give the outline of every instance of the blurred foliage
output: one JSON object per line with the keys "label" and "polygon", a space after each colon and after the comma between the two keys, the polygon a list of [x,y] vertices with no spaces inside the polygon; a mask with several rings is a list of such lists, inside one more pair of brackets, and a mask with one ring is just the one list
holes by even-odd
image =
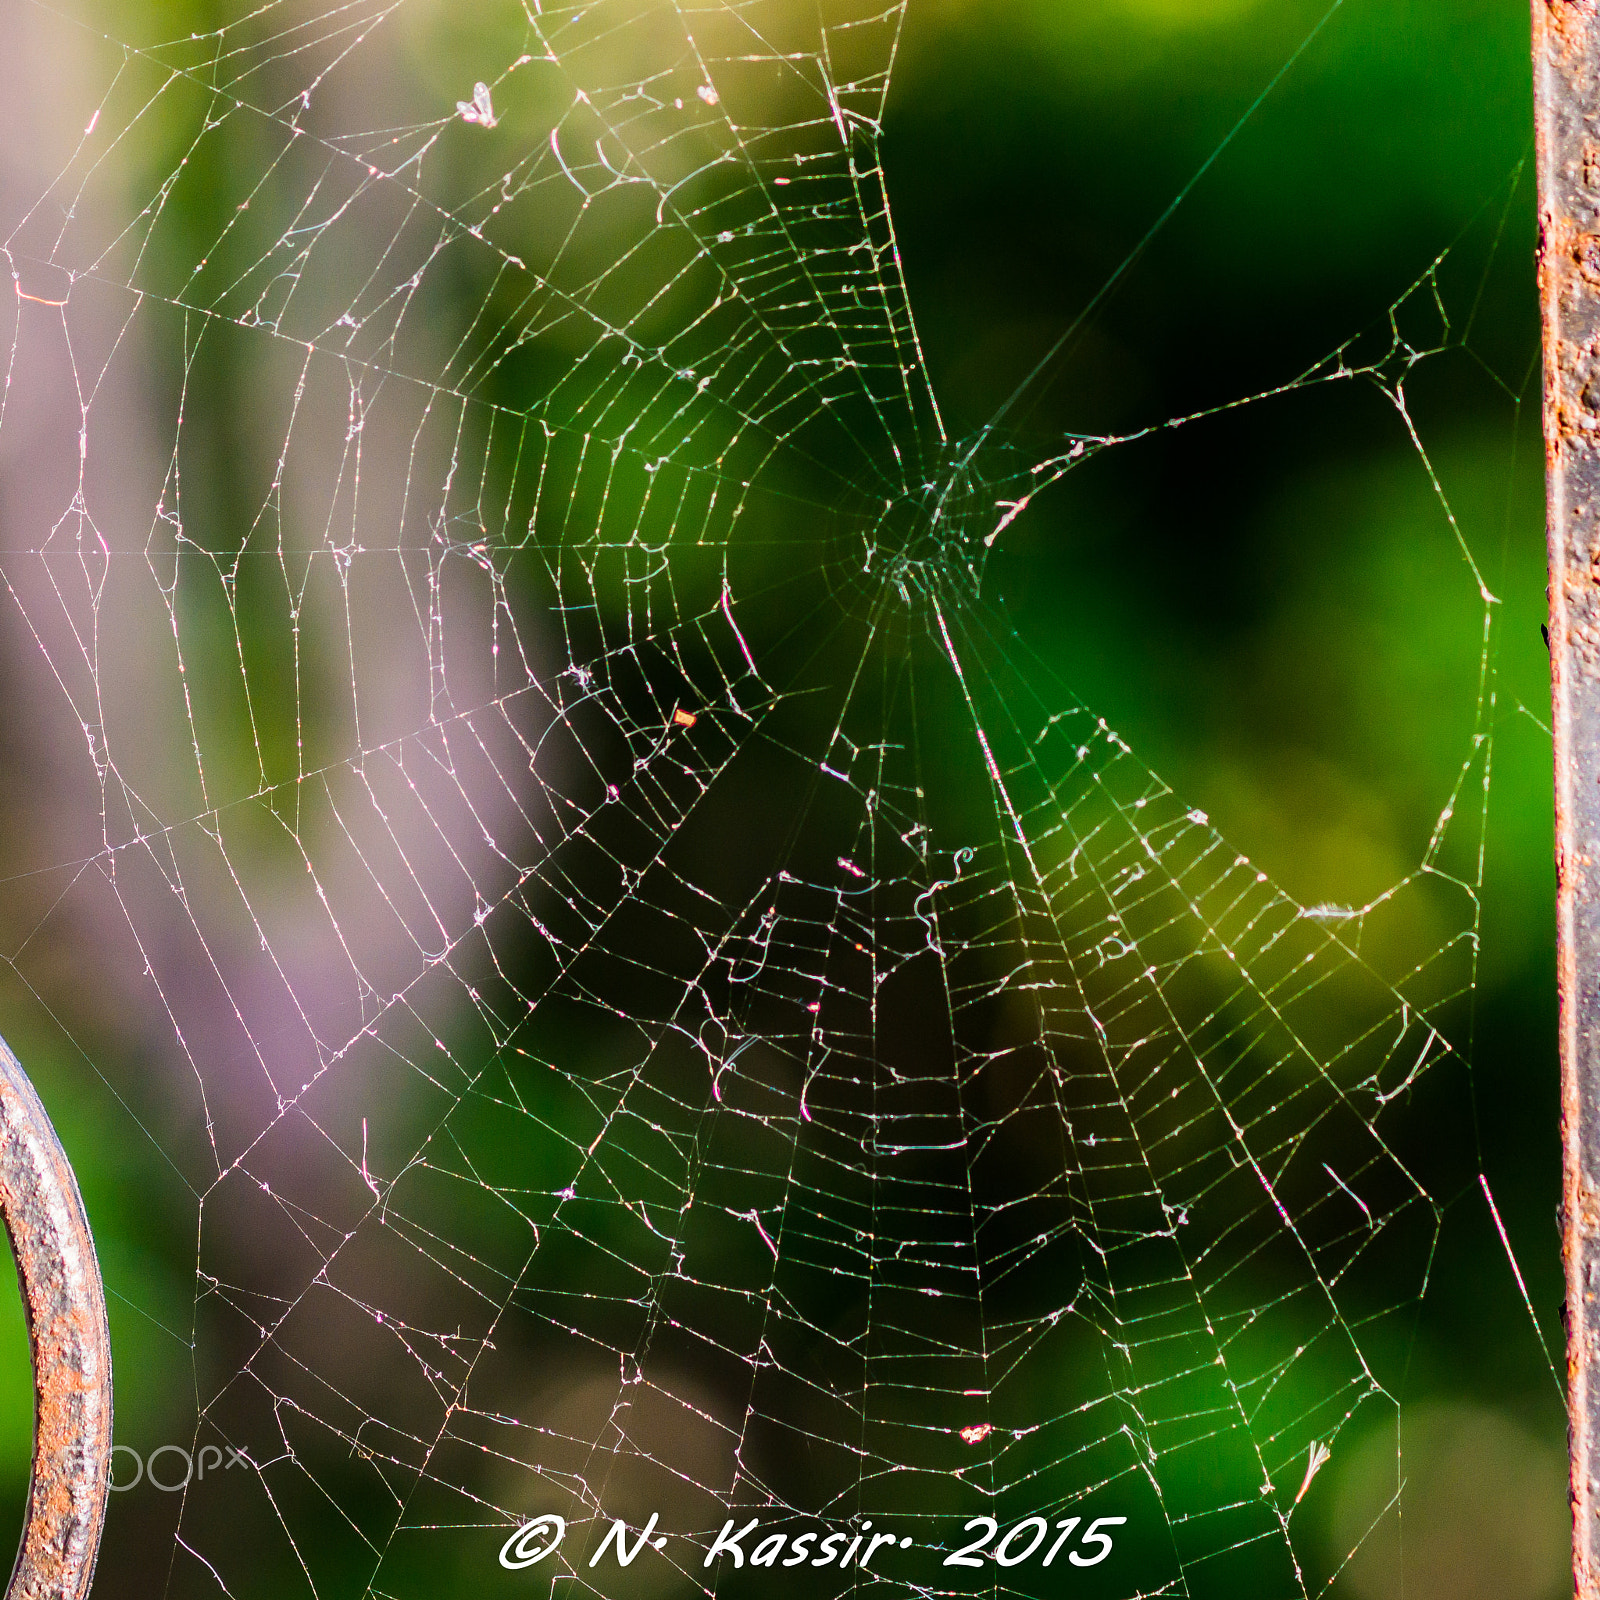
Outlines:
{"label": "blurred foliage", "polygon": [[[1560,1343],[1552,898],[1542,519],[1526,17],[1521,6],[1471,0],[1031,0],[911,0],[883,140],[889,192],[926,354],[954,433],[981,425],[1129,255],[1146,246],[1013,420],[1033,435],[1132,431],[1282,385],[1360,332],[1387,337],[1389,309],[1435,264],[1455,349],[1420,369],[1406,399],[1456,523],[1454,529],[1396,406],[1365,382],[1310,387],[1108,450],[1044,497],[997,548],[987,583],[1027,643],[1233,841],[1301,900],[1356,907],[1416,865],[1468,758],[1480,668],[1488,664],[1495,730],[1471,1117],[1436,1127],[1438,1139],[1476,1143],[1553,1349]],[[144,1447],[187,1438],[192,1208],[156,1151],[107,1110],[108,1092],[25,993],[7,993],[8,1034],[39,1082],[77,1164],[105,1266],[118,1359],[118,1439]],[[1565,1426],[1545,1358],[1509,1284],[1510,1270],[1475,1187],[1451,1196],[1431,1291],[1417,1321],[1393,1335],[1407,1400],[1439,1396],[1483,1411],[1454,1426],[1481,1453],[1516,1444],[1507,1482],[1537,1484]],[[418,72],[468,84],[500,46],[467,11],[439,8],[414,20]],[[106,1581],[140,1591],[131,1571],[166,1548],[176,1504],[115,1502]],[[26,1470],[26,1394],[15,1305],[7,1306],[0,1462],[19,1503]],[[216,456],[252,448],[252,397],[217,372],[206,429]],[[106,33],[163,35],[215,25],[209,6],[100,10]],[[194,240],[208,239],[239,183],[205,146],[211,165],[184,186]],[[72,1026],[87,1058],[127,1058],[150,1046],[88,1010]],[[1488,644],[1458,532],[1497,599]],[[152,172],[173,166],[180,128],[144,134]],[[1224,141],[1227,146],[1162,229],[1147,231]],[[226,479],[198,488],[233,516]],[[287,750],[287,711],[279,706],[273,755]]]}

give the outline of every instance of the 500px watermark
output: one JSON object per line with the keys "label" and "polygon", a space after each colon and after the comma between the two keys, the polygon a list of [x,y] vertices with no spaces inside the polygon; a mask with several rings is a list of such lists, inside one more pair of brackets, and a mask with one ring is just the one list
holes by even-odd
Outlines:
{"label": "500px watermark", "polygon": [[[114,1492],[126,1492],[146,1482],[161,1492],[179,1492],[188,1487],[191,1481],[204,1479],[207,1473],[253,1465],[243,1451],[207,1444],[194,1453],[182,1446],[167,1444],[143,1454],[131,1446],[113,1445],[110,1488]],[[132,1457],[132,1477],[125,1465],[119,1470],[123,1481],[119,1481],[118,1456]],[[158,1475],[157,1463],[162,1464]]]}

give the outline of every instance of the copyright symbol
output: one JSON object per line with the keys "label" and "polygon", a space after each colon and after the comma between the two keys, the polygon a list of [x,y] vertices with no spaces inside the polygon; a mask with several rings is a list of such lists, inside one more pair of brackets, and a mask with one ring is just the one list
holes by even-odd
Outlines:
{"label": "copyright symbol", "polygon": [[[546,1514],[523,1524],[506,1541],[499,1552],[499,1563],[508,1570],[519,1570],[532,1566],[556,1549],[564,1537],[567,1525],[560,1515]],[[541,1548],[540,1541],[548,1532],[550,1536]]]}

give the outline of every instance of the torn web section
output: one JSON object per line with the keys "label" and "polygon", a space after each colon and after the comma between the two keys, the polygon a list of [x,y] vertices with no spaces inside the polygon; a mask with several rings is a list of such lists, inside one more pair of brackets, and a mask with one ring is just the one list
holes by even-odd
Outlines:
{"label": "torn web section", "polygon": [[[916,470],[919,437],[937,431],[894,255],[874,144],[885,73],[832,89],[825,61],[889,47],[897,14],[810,29],[808,51],[765,60],[781,79],[767,111],[793,114],[781,127],[735,125],[709,75],[756,71],[755,59],[702,50],[670,6],[533,18],[510,6],[483,24],[522,48],[484,90],[495,111],[470,117],[429,102],[406,63],[432,24],[420,9],[374,21],[369,35],[308,29],[290,54],[266,16],[225,29],[221,67],[201,69],[202,46],[182,42],[133,59],[126,74],[192,143],[176,169],[150,173],[149,202],[107,247],[100,228],[74,221],[62,249],[153,294],[347,358],[358,372],[404,376],[446,393],[471,394],[629,447],[644,461],[715,466],[744,430],[771,442],[811,431],[810,461],[835,483],[886,471],[892,493]],[[213,185],[226,221],[195,251],[186,234]],[[672,65],[636,81],[631,74],[643,55]],[[859,149],[840,143],[839,129],[858,130]],[[351,115],[371,118],[372,133],[353,131]]]}
{"label": "torn web section", "polygon": [[842,455],[852,470],[901,476],[917,471],[917,450],[942,433],[916,342],[888,211],[877,145],[889,66],[902,20],[900,8],[847,3],[807,9],[771,3],[692,9],[617,4],[544,13],[538,32],[574,88],[577,148],[603,156],[612,140],[626,155],[617,177],[656,198],[656,226],[687,234],[705,257],[720,294],[738,296],[753,344],[779,353],[787,370],[775,392],[802,386],[778,431],[787,435],[798,416],[827,409],[854,446]]}
{"label": "torn web section", "polygon": [[[1357,1411],[1394,1410],[1405,1324],[1423,1292],[1446,1198],[1472,1180],[1468,1156],[1454,1160],[1416,1132],[1414,1117],[1465,1091],[1451,1039],[1468,1021],[1472,942],[1461,936],[1429,960],[1386,975],[1379,963],[1405,944],[1374,935],[1368,959],[1355,929],[1294,904],[1144,768],[1103,720],[1080,708],[1055,709],[1021,678],[981,610],[936,626],[972,710],[1026,963],[1010,984],[1031,994],[1070,1150],[1067,1164],[1103,1299],[1106,1337],[1125,1359],[1119,1381],[1194,1591],[1274,1569],[1262,1551],[1281,1550],[1277,1582],[1315,1581],[1292,1518],[1310,1472]],[[1429,929],[1430,907],[1409,910]]]}

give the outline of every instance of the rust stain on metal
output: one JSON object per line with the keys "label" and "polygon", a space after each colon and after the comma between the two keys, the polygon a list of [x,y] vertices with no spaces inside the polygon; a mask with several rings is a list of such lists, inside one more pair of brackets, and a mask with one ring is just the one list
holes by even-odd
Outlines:
{"label": "rust stain on metal", "polygon": [[1596,11],[1594,0],[1533,0],[1536,51],[1540,42],[1538,35],[1542,32],[1547,34],[1544,43],[1559,53],[1577,53],[1583,46],[1582,34]]}
{"label": "rust stain on metal", "polygon": [[69,1163],[35,1091],[12,1052],[0,1040],[0,1210],[15,1256],[29,1332],[35,1388],[35,1434],[27,1519],[5,1600],[79,1600],[89,1592],[106,1509],[112,1444],[112,1390],[110,1348],[102,1282],[81,1198]]}
{"label": "rust stain on metal", "polygon": [[1600,845],[1600,28],[1596,0],[1532,0],[1532,33],[1539,191],[1539,283],[1542,310],[1551,658],[1555,765],[1559,1023],[1562,1080],[1563,1232],[1574,1580],[1577,1600],[1600,1600],[1600,877],[1591,870]]}
{"label": "rust stain on metal", "polygon": [[1577,232],[1571,237],[1570,248],[1573,261],[1585,282],[1592,286],[1600,286],[1600,236],[1587,232]]}

